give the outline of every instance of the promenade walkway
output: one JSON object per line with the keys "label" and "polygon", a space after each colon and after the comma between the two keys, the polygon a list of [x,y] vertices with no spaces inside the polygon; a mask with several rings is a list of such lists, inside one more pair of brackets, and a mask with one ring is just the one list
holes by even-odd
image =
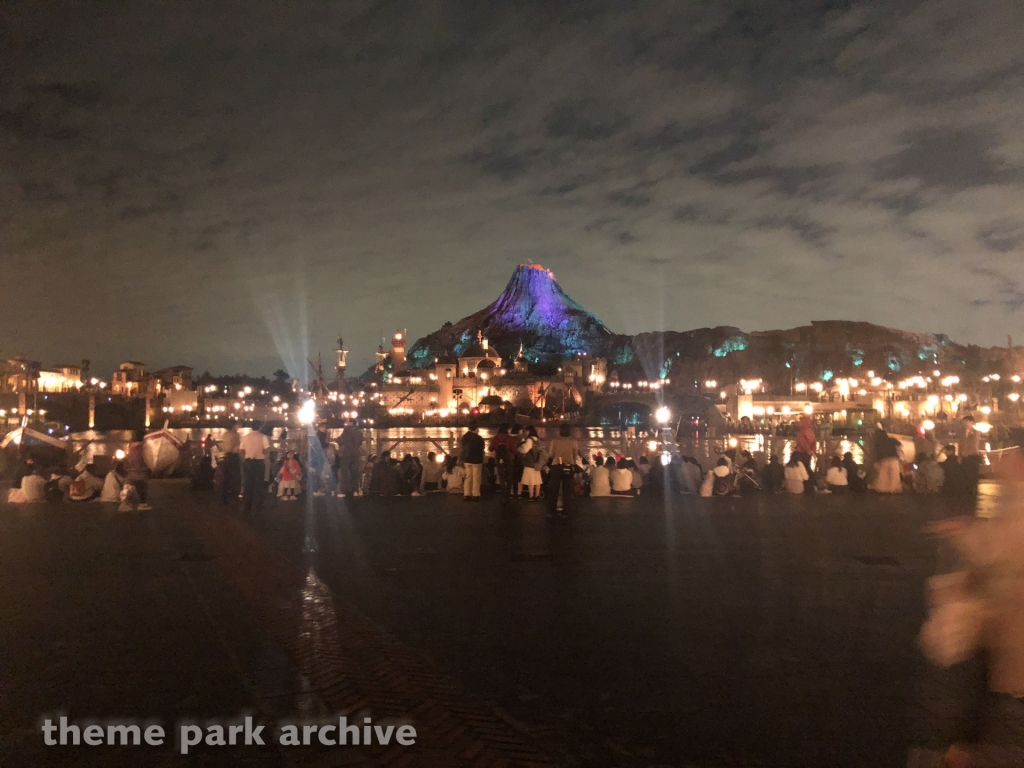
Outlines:
{"label": "promenade walkway", "polygon": [[[922,580],[935,569],[935,546],[919,532],[925,521],[965,511],[957,502],[927,497],[758,497],[746,499],[588,499],[570,522],[548,522],[539,504],[523,504],[511,515],[494,502],[470,506],[458,498],[334,499],[269,506],[246,520],[174,481],[153,483],[153,512],[121,515],[102,504],[0,506],[0,766],[253,765],[898,766],[918,731],[920,678],[927,673],[914,644],[923,613]],[[287,717],[323,721],[341,714],[416,725],[415,747],[196,748],[184,758],[172,748],[44,747],[38,727],[41,716],[156,718],[171,727],[179,718],[231,718],[245,712],[272,724]]]}

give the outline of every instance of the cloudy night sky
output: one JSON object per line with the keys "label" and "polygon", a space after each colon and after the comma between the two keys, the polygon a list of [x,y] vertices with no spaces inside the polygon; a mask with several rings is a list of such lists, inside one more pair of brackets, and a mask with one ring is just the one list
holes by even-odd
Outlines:
{"label": "cloudy night sky", "polygon": [[98,372],[132,357],[156,365],[184,363],[219,373],[300,370],[305,353],[329,353],[342,327],[354,370],[370,362],[380,333],[406,326],[414,339],[492,302],[518,263],[535,260],[554,270],[564,289],[618,333],[734,324],[747,331],[792,326],[816,319],[865,320],[991,346],[1024,329],[1024,2],[995,0],[724,2],[319,2],[67,3],[8,0],[0,12],[0,354],[25,353],[48,364],[91,357]]}

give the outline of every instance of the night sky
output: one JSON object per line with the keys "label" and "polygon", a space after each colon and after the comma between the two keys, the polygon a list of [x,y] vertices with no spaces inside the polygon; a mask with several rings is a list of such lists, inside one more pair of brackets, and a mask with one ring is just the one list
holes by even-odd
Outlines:
{"label": "night sky", "polygon": [[817,319],[867,320],[910,330],[948,333],[957,341],[996,345],[1024,329],[1024,4],[1016,0],[664,2],[215,2],[47,2],[6,0],[0,14],[0,355],[22,352],[47,364],[91,358],[96,372],[133,357],[155,365],[183,363],[219,373],[301,371],[305,352],[329,354],[342,327],[355,371],[370,362],[380,333],[407,326],[413,339],[483,307],[499,294],[517,263],[533,260],[552,268],[566,291],[618,333],[731,324],[747,330],[789,327]]}

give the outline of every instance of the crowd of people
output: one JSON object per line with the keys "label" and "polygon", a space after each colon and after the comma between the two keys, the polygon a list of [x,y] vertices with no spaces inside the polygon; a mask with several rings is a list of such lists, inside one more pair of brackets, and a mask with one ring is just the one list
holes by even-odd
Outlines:
{"label": "crowd of people", "polygon": [[65,459],[55,457],[48,461],[27,447],[20,451],[7,496],[8,503],[27,503],[47,501],[83,502],[96,501],[118,503],[123,511],[150,509],[147,498],[149,472],[143,455],[143,433],[137,431],[122,458],[117,459],[107,471],[100,470],[98,463],[92,462],[72,468]]}
{"label": "crowd of people", "polygon": [[[192,485],[198,489],[215,488],[225,504],[241,497],[246,512],[269,491],[286,503],[306,493],[343,497],[351,495],[411,496],[444,492],[478,502],[484,493],[496,493],[503,499],[546,500],[551,514],[566,514],[575,497],[633,497],[643,493],[690,493],[710,497],[759,492],[800,494],[877,492],[886,494],[903,492],[968,494],[976,490],[981,466],[980,442],[971,416],[963,418],[963,435],[957,444],[940,446],[919,434],[912,463],[905,460],[902,443],[879,427],[865,452],[873,458],[870,468],[856,462],[852,453],[822,456],[810,418],[802,418],[790,453],[784,462],[772,454],[762,466],[749,451],[732,448],[721,453],[707,470],[696,457],[669,451],[629,456],[621,452],[584,454],[566,424],[552,440],[542,440],[534,426],[501,425],[488,442],[472,423],[451,455],[430,451],[424,460],[415,454],[394,455],[389,451],[362,459],[363,431],[350,423],[333,441],[322,424],[301,455],[284,438],[282,450],[274,450],[268,428],[255,428],[241,436],[236,424],[229,425],[218,443],[208,436]],[[147,471],[142,450],[142,434],[137,432],[125,455],[104,472],[92,463],[72,470],[65,464],[44,465],[26,453],[14,475],[8,501],[118,501],[130,509],[147,508]]]}

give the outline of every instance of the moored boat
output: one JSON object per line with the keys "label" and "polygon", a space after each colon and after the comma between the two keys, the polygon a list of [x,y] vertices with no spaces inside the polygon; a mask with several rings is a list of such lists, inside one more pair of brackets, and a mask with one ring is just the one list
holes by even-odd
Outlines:
{"label": "moored boat", "polygon": [[163,429],[145,435],[143,442],[143,457],[146,464],[155,477],[173,470],[179,459],[183,445],[181,441],[174,437],[167,428],[169,422],[165,422]]}

